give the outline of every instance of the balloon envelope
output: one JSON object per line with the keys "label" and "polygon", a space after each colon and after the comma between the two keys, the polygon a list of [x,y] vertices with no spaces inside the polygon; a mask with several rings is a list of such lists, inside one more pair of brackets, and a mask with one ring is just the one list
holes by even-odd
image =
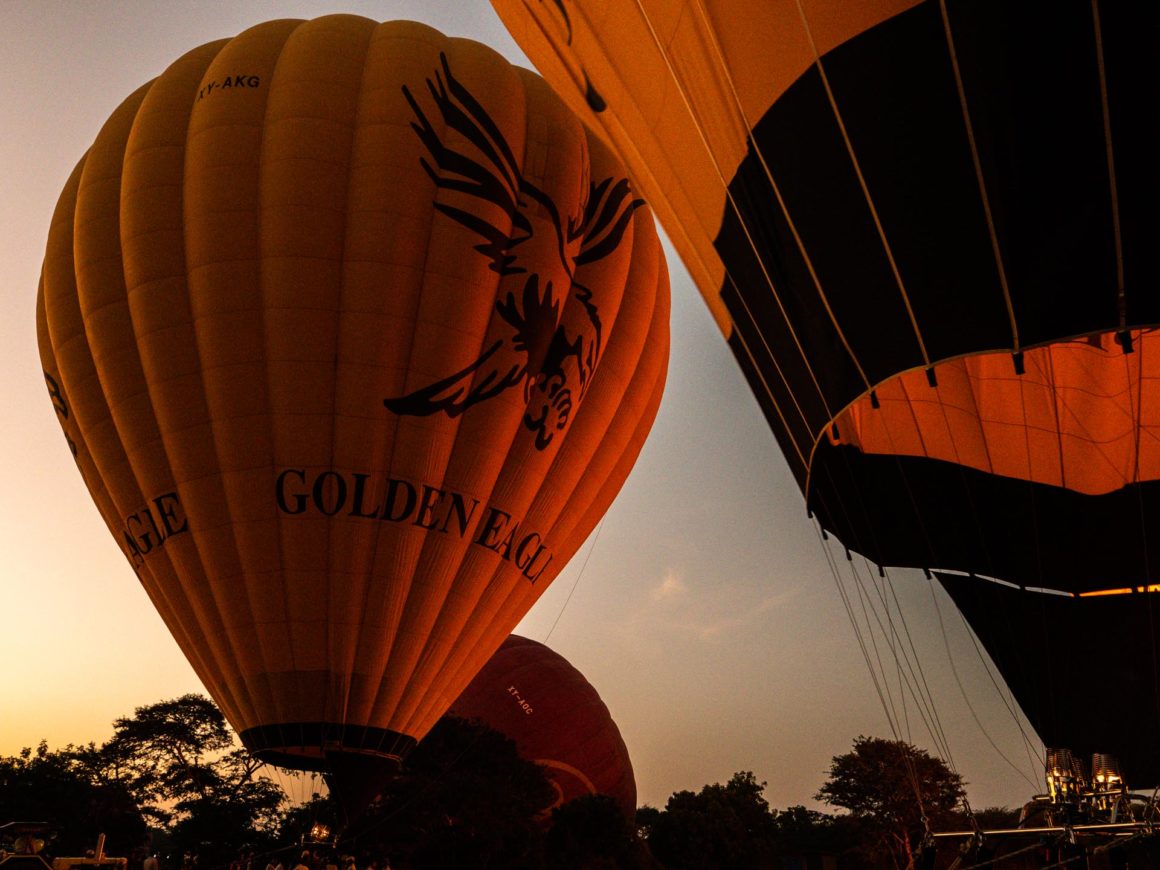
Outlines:
{"label": "balloon envelope", "polygon": [[614,798],[627,817],[633,818],[636,808],[636,786],[629,753],[608,709],[593,686],[567,660],[543,644],[517,635],[510,635],[451,706],[450,712],[462,718],[479,720],[513,740],[522,758],[541,764],[557,792],[556,806],[588,794],[604,794]]}
{"label": "balloon envelope", "polygon": [[[1111,577],[1146,579],[1141,545],[1160,546],[1160,524],[1139,521],[1138,498],[1150,507],[1160,487],[1160,403],[1153,399],[1153,325],[1160,322],[1157,264],[1148,247],[1158,228],[1150,96],[1160,80],[1146,48],[1160,23],[1160,14],[1145,4],[890,1],[749,4],[735,0],[644,1],[621,5],[575,0],[536,4],[492,0],[513,34],[547,78],[617,148],[671,235],[738,357],[811,507],[845,543],[884,564],[953,568],[1076,591],[1099,588]],[[1123,527],[1134,546],[1108,545],[1106,531]]]}
{"label": "balloon envelope", "polygon": [[[492,0],[517,41],[549,81],[619,152],[665,226],[730,343],[815,516],[846,545],[885,565],[949,569],[1077,595],[1117,588],[1133,589],[1123,605],[1148,611],[1160,538],[1160,337],[1160,276],[1152,247],[1160,232],[1153,106],[1160,75],[1151,60],[1160,14],[1154,4],[890,0],[745,3],[740,0],[641,0],[636,2]],[[1150,678],[1135,711],[1156,729],[1158,682]],[[1091,635],[1082,632],[1053,640],[1101,658]],[[1150,778],[1160,780],[1160,756],[1151,752]],[[1152,630],[1140,642],[1156,657]]]}
{"label": "balloon envelope", "polygon": [[74,457],[100,512],[183,651],[248,748],[269,762],[353,774],[395,761],[430,727],[585,539],[626,478],[657,410],[667,363],[668,281],[652,221],[618,163],[537,77],[475,42],[445,37],[421,24],[332,16],[310,21],[277,20],[191,51],[127,99],[110,118],[63,190],[49,236],[36,317],[46,384]]}

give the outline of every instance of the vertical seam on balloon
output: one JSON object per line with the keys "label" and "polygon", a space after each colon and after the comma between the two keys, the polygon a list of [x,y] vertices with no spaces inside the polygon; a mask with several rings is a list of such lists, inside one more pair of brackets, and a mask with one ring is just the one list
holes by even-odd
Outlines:
{"label": "vertical seam on balloon", "polygon": [[[1142,407],[1143,397],[1142,386],[1144,378],[1144,373],[1141,356],[1144,342],[1140,341],[1137,346],[1137,352],[1131,355],[1122,354],[1125,370],[1125,377],[1127,384],[1128,399],[1130,404],[1130,417],[1133,423],[1133,454],[1131,472],[1124,484],[1138,484],[1140,480],[1140,455],[1142,432]],[[1137,377],[1134,389],[1137,395],[1133,396],[1132,374],[1130,361],[1131,357],[1136,357],[1137,369]]]}
{"label": "vertical seam on balloon", "polygon": [[[383,712],[380,708],[385,681],[399,644],[399,634],[407,609],[407,604],[411,591],[411,578],[408,577],[405,592],[400,600],[398,594],[391,594],[391,584],[383,582],[384,615],[389,622],[386,627],[390,632],[389,645],[379,659],[379,665],[372,672],[377,683],[368,697],[368,720],[383,719]],[[408,362],[413,360],[416,349],[414,325],[418,325],[420,302],[431,251],[434,226],[434,213],[428,221],[426,243],[423,249],[423,263],[415,275],[415,283],[406,288],[410,296],[414,298],[414,318],[410,329],[403,330],[403,335],[408,344],[406,356]],[[368,604],[375,585],[375,574],[386,526],[381,522],[377,522],[365,590],[364,605]],[[389,476],[395,470],[401,420],[397,416],[392,423],[388,416],[384,433],[389,427],[389,449],[381,452],[390,454],[386,458],[386,470]],[[379,33],[387,33],[391,22],[378,25]],[[393,722],[394,710],[385,712],[387,722]],[[407,372],[403,372],[402,387],[407,387]],[[416,555],[414,564],[418,565],[422,557],[421,551]],[[380,39],[391,42],[392,36],[384,35]],[[430,180],[434,196],[434,180]]]}
{"label": "vertical seam on balloon", "polygon": [[[433,596],[428,600],[436,604],[427,635],[416,658],[409,676],[409,682],[414,683],[414,678],[418,673],[437,671],[453,656],[459,644],[458,639],[450,640],[441,656],[429,647],[429,643],[436,639],[433,632],[442,625],[447,617],[448,605],[457,593],[457,589],[463,581],[463,563],[469,556],[467,542],[462,542],[461,556],[457,563],[444,567],[450,577],[441,596]],[[430,691],[433,687],[417,690],[409,686],[401,695],[395,711],[400,712],[401,706],[409,708],[405,723],[401,722],[401,730],[418,730],[416,720],[439,693]],[[505,72],[511,75],[513,81],[518,83],[525,109],[523,113],[524,132],[519,160],[520,168],[526,162],[530,136],[528,130],[532,118],[527,108],[528,100],[525,85],[512,66],[505,61]],[[483,329],[479,350],[483,352],[492,324],[496,323],[497,311],[495,306],[504,283],[504,276],[497,271],[490,291],[485,295],[493,300]],[[464,415],[455,418],[455,430],[441,473],[441,483],[446,480],[446,476],[453,462],[462,432]],[[458,44],[470,49],[473,43],[452,38],[441,52],[441,56],[446,54],[449,66],[453,59],[451,47]],[[420,559],[421,564],[430,559],[428,546],[437,547],[434,538],[425,538],[422,545]],[[496,484],[502,478],[507,462],[506,458],[493,482],[488,501]],[[513,179],[516,207],[519,208],[518,179]],[[478,371],[471,376],[473,385],[479,376]],[[534,362],[529,355],[529,371]],[[521,430],[518,422],[516,428],[517,435]],[[481,595],[486,591],[487,583],[481,590]],[[563,305],[559,316],[563,317]],[[445,174],[440,167],[440,175]],[[440,193],[436,188],[436,197]],[[509,454],[514,442],[509,447]]]}
{"label": "vertical seam on balloon", "polygon": [[[625,276],[622,294],[627,297],[634,285],[652,290],[651,306],[647,324],[644,328],[642,351],[635,359],[632,372],[625,380],[619,403],[638,381],[643,371],[647,377],[648,369],[656,365],[655,379],[663,378],[665,367],[657,362],[656,358],[645,351],[649,345],[649,336],[653,333],[664,302],[659,291],[660,271],[665,267],[659,241],[654,233],[649,235],[650,242],[643,243],[656,245],[655,268],[651,276],[644,280],[634,278],[631,262]],[[607,485],[616,478],[619,464],[623,456],[633,450],[636,435],[643,421],[650,418],[647,411],[633,423],[633,429],[624,440],[617,455],[611,457],[604,478],[596,487],[588,503],[571,513],[562,508],[545,531],[560,545],[571,538],[578,526],[582,527],[594,506],[600,505]],[[569,601],[591,556],[603,525],[602,516],[596,526],[592,544],[568,597]],[[509,607],[511,601],[530,594],[525,586],[517,585],[510,592],[502,607]],[[634,249],[629,255],[632,261],[638,256],[635,249],[642,243],[636,231],[639,220],[651,220],[651,215],[633,222],[632,242]],[[568,604],[566,600],[547,636],[550,636]],[[535,600],[544,593],[545,585],[531,591]],[[606,438],[613,427],[614,419],[606,424],[602,438]],[[591,472],[589,468],[575,484],[580,487]],[[561,522],[571,522],[567,529],[561,529]],[[576,493],[574,488],[570,497]]]}
{"label": "vertical seam on balloon", "polygon": [[[254,234],[256,247],[255,266],[259,300],[263,303],[266,296],[264,259],[262,255],[262,172],[266,158],[267,138],[266,134],[270,105],[270,99],[285,46],[302,22],[298,21],[280,40],[270,73],[270,85],[263,103],[259,127],[259,142],[255,170],[257,176],[254,206]],[[283,630],[292,673],[298,673],[298,660],[291,616],[290,595],[287,580],[288,562],[282,516],[277,516],[278,558],[277,581],[282,590]],[[258,313],[262,337],[263,370],[266,374],[266,420],[269,427],[270,449],[269,466],[271,472],[278,472],[275,462],[278,440],[273,411],[270,405],[271,384],[269,363],[270,351],[270,332],[266,309],[264,303]],[[271,678],[268,689],[277,709],[277,721],[274,725],[284,746],[291,746],[291,737],[282,729],[289,723],[300,723],[300,716],[294,716],[282,705],[288,701],[283,692],[275,689],[274,682]],[[273,677],[266,655],[266,646],[259,645],[259,655],[268,677]],[[298,729],[299,744],[305,748],[305,735]],[[233,543],[241,565],[241,553],[235,538]],[[223,485],[223,494],[229,503],[229,493]],[[217,452],[218,446],[216,438],[213,447]],[[246,595],[247,606],[253,607]],[[293,697],[293,703],[298,704],[298,699]]]}
{"label": "vertical seam on balloon", "polygon": [[[692,104],[690,97],[641,0],[634,0],[639,13],[648,27],[655,46],[666,65],[706,153],[709,157],[728,201],[745,235],[747,241],[782,316],[822,401],[828,417],[834,419],[826,396],[819,383],[806,353],[786,312],[759,247],[753,237],[744,214],[733,196],[720,165],[710,147],[706,133]],[[819,295],[839,338],[868,390],[872,389],[872,385],[848,342],[829,305],[820,285],[816,285]]]}
{"label": "vertical seam on balloon", "polygon": [[1012,352],[1019,353],[1021,348],[1017,321],[995,222],[969,108],[946,4],[946,0],[940,0],[940,10],[947,47],[956,87],[973,167],[1001,289],[1007,311],[1012,337]]}
{"label": "vertical seam on balloon", "polygon": [[[897,384],[902,393],[904,402],[908,410],[916,432],[923,455],[930,456],[925,437],[914,404],[914,400],[907,391],[905,378],[898,377]],[[886,416],[880,413],[882,429],[887,435],[890,453],[898,456],[899,452],[894,442],[894,438],[889,426]],[[882,397],[881,401],[889,401],[888,397]]]}
{"label": "vertical seam on balloon", "polygon": [[[448,662],[459,658],[461,664],[464,653],[477,644],[479,637],[468,644],[463,639],[477,632],[479,636],[486,636],[509,599],[521,590],[514,585],[500,601],[493,617],[488,623],[481,623],[472,630],[466,627],[458,640],[452,642],[440,661],[440,667],[447,667]],[[528,150],[533,140],[531,121],[541,116],[532,113],[531,98],[527,85],[529,80],[512,68],[514,81],[518,82],[523,97],[524,113],[523,146],[518,169],[522,176],[522,168],[528,158]],[[511,467],[517,446],[526,442],[526,431],[521,421],[517,421],[514,436],[507,450],[484,504],[490,503],[497,484],[506,477],[510,477]],[[477,610],[506,568],[503,558],[487,576],[487,580],[480,574],[472,611]],[[406,723],[407,728],[421,727],[423,720],[429,717],[432,705],[438,698],[438,693],[415,702],[409,711]],[[570,285],[564,292],[557,325],[565,320],[573,296]],[[451,595],[447,594],[440,603],[433,626],[439,626],[447,617],[447,608]],[[473,554],[465,552],[464,559],[457,568],[448,592],[452,591],[462,583],[463,562],[470,560]],[[580,148],[584,160],[588,162],[587,138],[580,132]],[[527,377],[529,385],[533,369],[541,360],[533,359],[529,353]],[[428,658],[416,663],[416,670],[433,668],[432,659]],[[562,446],[559,446],[544,478],[551,475]],[[540,487],[529,496],[528,511],[534,505]],[[503,282],[502,277],[497,280],[495,293],[497,301]],[[495,322],[497,315],[494,306],[487,325]],[[575,423],[575,416],[562,437],[563,442]],[[579,415],[579,402],[574,414]],[[579,194],[583,198],[585,191],[581,190]],[[573,117],[569,109],[568,118]],[[522,521],[526,521],[527,510]],[[460,673],[457,666],[455,673]]]}
{"label": "vertical seam on balloon", "polygon": [[[235,693],[230,687],[228,676],[219,656],[212,652],[212,647],[210,647],[209,659],[213,664],[211,677],[219,695],[225,696],[226,702],[239,712],[244,708],[248,711],[252,719],[254,715],[254,709],[249,700],[239,693]],[[154,410],[152,415],[158,431],[160,447],[166,458],[168,478],[173,479],[173,471],[167,442]],[[177,586],[182,598],[188,604],[194,596],[189,595],[185,586],[185,580],[181,572],[177,571],[167,552],[164,557],[169,561],[174,578],[178,581]],[[152,392],[150,388],[150,380],[146,373],[144,362],[140,354],[139,342],[137,348],[137,357],[141,368],[142,380],[152,402]],[[129,289],[127,282],[125,286],[126,294],[125,301],[135,339],[139,339],[136,322],[132,317],[132,311],[129,299]],[[195,644],[189,643],[190,648],[194,650],[194,657],[202,662],[201,670],[209,671],[205,664],[207,658],[198,651]],[[197,537],[192,537],[191,544],[198,557],[199,567],[204,567],[201,552]],[[132,132],[131,128],[129,138],[126,139],[123,156],[121,193],[123,197],[124,162],[128,155],[128,148]],[[146,93],[135,115],[132,127],[136,128],[138,115],[148,96]],[[184,139],[180,146],[182,153],[182,175],[184,175]],[[168,599],[162,588],[162,584],[158,583],[156,588]],[[224,632],[225,624],[219,612],[218,617]],[[185,126],[185,132],[188,133],[188,119]],[[174,487],[178,490],[177,481],[173,480]],[[184,235],[183,237],[183,266],[184,264]],[[157,80],[149,87],[151,92]],[[185,277],[184,273],[180,276],[184,283]],[[182,190],[181,199],[184,203],[184,194]],[[119,226],[121,225],[121,218],[118,214]],[[122,251],[122,267],[124,262],[124,255]],[[123,208],[123,204],[119,203],[119,209]],[[192,332],[192,315],[190,320]]]}
{"label": "vertical seam on balloon", "polygon": [[[509,620],[511,611],[520,609],[522,601],[531,593],[534,599],[539,597],[546,585],[540,586],[538,590],[534,589],[529,593],[527,584],[517,583],[509,587],[496,608],[496,616],[493,622]],[[654,233],[651,237],[657,249],[657,253],[653,277],[642,283],[654,289],[652,315],[649,320],[649,324],[644,329],[647,343],[647,336],[654,325],[659,307],[658,303],[660,295],[656,290],[663,259],[660,251],[659,242]],[[550,526],[545,528],[544,533],[545,538],[551,537],[559,546],[565,539],[556,534],[565,510],[560,510]],[[599,502],[602,490],[599,486],[592,502],[585,509],[576,511],[573,516],[573,526],[582,523],[587,516],[587,512],[591,505]],[[467,680],[462,680],[462,673],[466,662],[461,659],[455,666],[454,676],[451,682],[455,683],[461,681],[466,685]],[[636,366],[633,371],[633,376],[626,381],[625,392],[629,389],[636,374],[640,369],[645,356],[644,353],[636,359]],[[502,562],[492,573],[490,582],[483,588],[480,601],[486,594],[488,589],[503,569]],[[609,477],[614,476],[620,456],[612,458],[608,473]],[[622,292],[627,294],[628,284],[633,275],[631,265],[624,278],[625,284]],[[634,439],[631,434],[625,442],[624,452],[630,449]],[[583,138],[582,143],[586,153],[589,149],[586,135],[582,134]],[[637,244],[637,237],[634,231],[632,238],[633,244]],[[587,475],[587,471],[577,482],[578,486]],[[558,459],[558,453],[553,462],[553,470]],[[486,626],[480,633],[485,634],[487,630]],[[617,323],[621,314],[619,309]],[[533,499],[532,508],[537,500]],[[636,225],[634,221],[633,226],[635,231]],[[607,342],[606,347],[611,343]]]}
{"label": "vertical seam on balloon", "polygon": [[[413,707],[412,713],[422,705],[415,701],[414,674],[424,666],[426,650],[427,637],[423,643],[423,647],[416,656],[414,662],[407,673],[398,681],[402,684],[394,704],[389,713],[391,721],[400,726],[395,729],[402,732],[405,726],[399,721],[400,707],[410,702]],[[414,582],[408,584],[407,597],[403,601],[398,621],[395,626],[395,636],[392,640],[391,651],[384,663],[399,662],[396,652],[399,647],[399,630],[407,621],[408,614],[413,614],[413,605],[412,594],[415,590]],[[450,55],[452,47],[457,44],[465,45],[477,45],[469,40],[444,37],[437,53],[437,58]],[[455,442],[458,438],[462,426],[463,416],[461,415],[456,419],[455,436],[447,455],[447,461],[442,470],[442,475],[445,476],[455,451]],[[425,263],[419,277],[420,283],[417,293],[421,303],[422,289],[425,283],[427,271],[426,264],[433,252],[430,234],[425,252]],[[423,566],[429,557],[428,544],[433,542],[429,539],[424,539],[420,544],[415,563],[416,568]],[[497,315],[493,304],[481,335],[480,346],[481,353],[487,340],[488,329]],[[497,298],[503,279],[499,273],[495,271],[495,280],[490,284],[494,289],[488,294],[493,301]],[[447,585],[448,592],[453,589],[462,569],[462,558],[455,568]],[[447,594],[444,594],[430,627],[434,628],[438,623],[447,599]],[[381,680],[374,699],[374,707],[383,700],[383,685]],[[432,233],[435,226],[435,211],[433,208],[430,226]],[[448,128],[440,113],[441,130],[445,133]],[[412,337],[412,342],[410,358],[413,362],[416,348]],[[432,198],[438,196],[438,187],[433,187]],[[396,443],[392,445],[392,452],[397,444],[397,429],[396,431]],[[514,79],[518,79],[518,74],[513,73]],[[448,56],[448,63],[452,63],[452,58]],[[418,306],[416,312],[416,321],[418,321]],[[509,63],[506,69],[513,69]],[[481,504],[487,503],[481,499]],[[438,171],[443,174],[441,167]],[[434,179],[431,184],[435,185]],[[526,140],[524,146],[526,150]]]}
{"label": "vertical seam on balloon", "polygon": [[[991,454],[990,444],[986,435],[985,426],[981,405],[976,389],[976,381],[971,375],[969,364],[965,361],[961,364],[963,374],[974,412],[972,418],[977,422],[979,440],[985,455],[988,472],[992,474],[996,473],[994,460]],[[953,433],[945,406],[942,402],[940,388],[936,387],[940,403],[943,407],[943,414],[949,430]],[[980,375],[979,382],[980,389],[983,379]]]}
{"label": "vertical seam on balloon", "polygon": [[795,0],[805,33],[815,60],[815,65],[856,176],[904,305],[926,367],[932,365],[900,271],[852,143],[839,109],[802,5],[802,0]]}
{"label": "vertical seam on balloon", "polygon": [[[376,520],[375,531],[366,549],[362,569],[359,574],[362,585],[362,606],[360,614],[359,635],[353,649],[356,661],[365,642],[364,633],[369,633],[367,618],[370,612],[371,597],[376,584],[376,569],[384,524]],[[376,719],[376,700],[389,657],[389,649],[387,656],[380,656],[377,662],[372,659],[363,677],[367,682],[365,699],[359,702],[366,707],[362,717],[370,724]],[[368,80],[375,40],[383,38],[385,24],[378,24],[371,32],[366,49],[362,86],[364,95],[373,90]],[[382,419],[380,440],[390,439],[390,456],[386,457],[385,470],[389,476],[394,463],[394,453],[399,426],[396,420],[393,429],[388,419]],[[374,125],[361,123],[356,109],[355,129],[352,138],[352,149],[356,147],[360,131]],[[374,457],[379,457],[386,453],[381,444],[374,448]],[[370,678],[373,673],[377,676],[379,685],[371,690],[373,682]],[[397,635],[398,621],[389,627]],[[430,223],[428,229],[428,242],[424,250],[429,251]],[[417,281],[422,281],[423,270],[419,270]],[[352,157],[351,165],[353,181],[355,163]],[[392,647],[397,637],[393,636],[389,639]],[[348,214],[352,200],[348,196]],[[360,95],[360,107],[364,98]]]}
{"label": "vertical seam on balloon", "polygon": [[[102,422],[115,428],[115,423],[99,373],[86,327],[86,319],[80,303],[79,285],[76,273],[76,218],[77,206],[80,200],[81,178],[91,152],[91,148],[78,164],[66,185],[65,192],[72,186],[72,200],[68,218],[68,266],[71,288],[62,295],[75,309],[78,330],[69,341],[83,340],[85,352],[84,356],[89,368],[88,378],[95,384],[101,397],[101,407],[104,412]],[[89,455],[93,473],[100,482],[105,501],[112,512],[113,522],[106,521],[110,531],[117,541],[116,529],[120,527],[120,517],[124,516],[117,504],[117,500],[106,481],[81,429],[76,402],[71,404],[73,416],[77,423],[78,436]],[[59,362],[56,355],[56,344],[46,302],[45,309],[45,327],[48,332],[53,360],[58,362],[58,375],[61,379],[66,395],[70,395],[69,386],[76,386],[65,383],[64,373],[59,371]],[[122,442],[118,439],[117,446],[124,465],[132,468]],[[152,601],[153,597],[135,569],[135,577]],[[50,247],[58,224],[54,221],[49,236]],[[134,475],[134,487],[138,494],[134,499],[140,499],[140,488]],[[98,503],[98,510],[104,518],[104,512]],[[195,646],[191,643],[187,647],[196,652]],[[178,643],[184,652],[186,647]]]}
{"label": "vertical seam on balloon", "polygon": [[1026,389],[1027,381],[1022,377],[1016,376],[1016,382],[1018,389],[1021,413],[1026,469],[1025,479],[1031,483],[1034,479],[1034,469],[1032,458],[1027,412]]}
{"label": "vertical seam on balloon", "polygon": [[[1093,437],[1085,423],[1087,415],[1075,412],[1065,403],[1063,395],[1061,391],[1060,400],[1072,423],[1082,430],[1082,439],[1090,445],[1097,456],[1101,458],[1111,470],[1113,475],[1120,478],[1122,487],[1129,482],[1125,477],[1123,466],[1116,463],[1105,451],[1103,442]],[[1084,373],[1090,383],[1090,374],[1085,365]],[[1074,387],[1072,393],[1080,393],[1079,387]],[[1083,357],[1077,355],[1076,359],[1083,363]]]}
{"label": "vertical seam on balloon", "polygon": [[1143,412],[1144,397],[1145,393],[1144,382],[1149,380],[1155,383],[1157,379],[1146,374],[1147,369],[1143,366],[1142,353],[1144,345],[1154,346],[1153,342],[1145,341],[1144,331],[1141,329],[1139,340],[1139,352],[1141,356],[1138,363],[1140,383],[1138,387],[1139,395],[1137,412],[1139,416],[1138,427],[1140,431],[1141,445],[1137,452],[1139,457],[1143,450],[1144,436],[1149,435],[1148,439],[1152,444],[1150,452],[1154,454],[1157,450],[1158,439],[1155,425],[1148,426],[1144,423]]}
{"label": "vertical seam on balloon", "polygon": [[[370,44],[376,25],[366,27],[361,20],[358,25],[364,29],[362,69],[355,86],[353,115],[346,125],[349,135],[347,154],[346,188],[344,194],[344,219],[341,232],[342,238],[335,316],[336,324],[331,377],[330,452],[330,467],[335,469],[338,423],[338,395],[340,380],[344,301],[347,288],[347,231],[352,199],[351,194],[352,171],[362,93],[366,80],[370,53]],[[345,653],[340,670],[330,661],[332,644],[328,642],[327,654],[330,679],[334,679],[336,674],[343,675],[344,691],[340,700],[339,725],[344,730],[349,720],[349,711],[362,623],[355,626],[343,626],[349,651]],[[335,572],[328,558],[328,574],[331,582],[337,580],[347,586],[351,584],[352,577]],[[334,616],[329,611],[331,596],[328,595],[328,617]]]}
{"label": "vertical seam on balloon", "polygon": [[1097,64],[1109,186],[1109,195],[1116,263],[1116,281],[1119,327],[1121,331],[1127,328],[1127,304],[1124,280],[1124,270],[1120,216],[1118,197],[1106,72],[1099,8],[1099,0],[1091,0],[1094,39]]}
{"label": "vertical seam on balloon", "polygon": [[[79,285],[78,283],[77,305],[85,327],[86,345],[89,349],[94,375],[100,387],[105,407],[108,413],[108,422],[117,434],[118,447],[131,474],[134,497],[141,503],[147,502],[141,483],[140,471],[124,445],[122,424],[119,423],[108,394],[105,378],[101,373],[101,367],[92,351],[92,345],[88,337],[88,318],[80,304]],[[122,223],[120,211],[121,204],[120,200],[123,181],[125,150],[131,130],[148,89],[152,87],[152,83],[138,90],[141,97],[133,111],[123,142],[119,143],[116,159],[118,163],[117,180],[116,227],[118,249],[116,258],[119,270],[121,297],[111,304],[123,305],[126,315],[130,315],[129,330],[134,332],[129,305],[127,286],[125,282],[123,253],[120,249]],[[155,554],[157,558],[167,564],[175,576],[179,576],[175,570],[169,553],[160,550]],[[212,658],[217,664],[219,680],[226,680],[225,671],[220,666],[219,657],[213,654]],[[140,353],[134,342],[137,363],[140,369]],[[158,582],[154,582],[154,587],[159,590],[162,585]],[[145,381],[143,369],[141,369],[141,382]],[[142,570],[152,573],[142,564]],[[153,415],[154,426],[157,420]],[[154,595],[149,595],[152,602]],[[78,204],[80,200],[78,188]]]}
{"label": "vertical seam on balloon", "polygon": [[1055,421],[1055,431],[1057,444],[1060,481],[1059,486],[1067,488],[1066,474],[1064,459],[1063,434],[1061,428],[1060,404],[1062,397],[1059,391],[1054,372],[1054,360],[1051,346],[1047,346],[1045,356],[1047,380],[1050,385],[1050,391],[1052,399],[1052,408]]}

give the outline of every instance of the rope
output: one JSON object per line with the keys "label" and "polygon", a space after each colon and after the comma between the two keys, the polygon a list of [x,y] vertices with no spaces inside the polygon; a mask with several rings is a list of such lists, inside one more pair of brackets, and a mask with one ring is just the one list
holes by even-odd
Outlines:
{"label": "rope", "polygon": [[602,518],[598,526],[590,547],[565,600],[551,627],[545,636],[543,643],[547,643],[552,634],[555,630],[564,612],[568,606],[581,579],[594,550],[604,524],[604,518]]}

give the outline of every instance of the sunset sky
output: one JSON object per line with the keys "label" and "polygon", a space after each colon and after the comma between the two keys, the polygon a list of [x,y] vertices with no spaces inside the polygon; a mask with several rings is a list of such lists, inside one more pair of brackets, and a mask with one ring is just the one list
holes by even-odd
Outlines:
{"label": "sunset sky", "polygon": [[[634,762],[640,802],[661,806],[674,790],[695,789],[745,769],[768,782],[767,797],[775,807],[813,802],[832,756],[848,750],[857,735],[893,736],[836,584],[826,545],[842,580],[850,584],[850,569],[840,545],[822,543],[760,411],[698,293],[670,247],[673,302],[672,351],[667,392],[652,434],[629,481],[597,530],[517,630],[563,654],[596,686],[616,719]],[[5,0],[0,6],[0,332],[3,415],[0,421],[0,604],[0,755],[46,740],[52,747],[108,739],[113,719],[154,701],[203,689],[99,518],[72,461],[46,393],[36,347],[34,302],[49,221],[62,185],[110,112],[131,92],[189,49],[273,17],[311,17],[343,10],[378,20],[410,18],[486,43],[517,63],[527,64],[485,0],[413,2],[65,2]],[[893,571],[890,576],[957,770],[966,778],[973,806],[1018,805],[1042,789],[1039,772],[1006,701],[948,598],[915,571]],[[903,705],[891,650],[880,636],[867,655],[890,665],[881,692],[895,703],[901,738],[936,749],[910,698]]]}

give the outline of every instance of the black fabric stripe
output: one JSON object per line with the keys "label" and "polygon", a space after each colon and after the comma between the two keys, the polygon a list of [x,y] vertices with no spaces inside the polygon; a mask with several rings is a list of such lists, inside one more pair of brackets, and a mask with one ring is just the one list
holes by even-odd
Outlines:
{"label": "black fabric stripe", "polygon": [[1160,517],[1160,482],[1147,482],[1102,495],[1087,495],[1054,486],[989,474],[948,462],[921,457],[863,454],[850,446],[836,446],[825,440],[814,454],[810,503],[821,523],[847,545],[881,564],[909,567],[950,568],[984,574],[1019,584],[1077,592],[1148,583],[1148,553],[1155,563],[1160,557],[1160,523],[1141,524],[1141,517]]}
{"label": "black fabric stripe", "polygon": [[[1119,327],[1110,183],[1091,3],[1011,3],[1006,0],[953,0],[947,4],[955,47],[1022,348]],[[931,1],[890,19],[828,52],[823,62],[931,360],[1013,348],[1013,338],[939,7]],[[1093,508],[1086,496],[1061,496],[1024,482],[975,483],[978,472],[936,473],[905,459],[902,466],[947,482],[959,496],[925,493],[919,501],[920,526],[902,526],[888,514],[895,507],[918,521],[907,490],[912,476],[897,473],[894,459],[835,453],[823,443],[810,471],[800,466],[796,451],[784,451],[810,502],[848,545],[886,564],[936,564],[1032,582],[1044,571],[1021,548],[1030,509],[1043,511],[1040,546],[1068,556],[1045,557],[1071,587],[1090,588],[1111,573],[1141,577],[1140,542],[1129,537],[1140,524],[1135,494],[1112,494],[1097,506],[1116,505],[1111,515],[1075,521],[1066,512]],[[732,346],[779,442],[806,453],[836,415],[867,389],[826,310],[756,154],[751,149],[729,187],[743,219],[728,205],[715,244],[729,273],[720,294],[733,320]],[[816,69],[810,69],[767,111],[752,133],[776,180],[842,331],[872,385],[924,363],[913,329]],[[1151,48],[1159,35],[1154,4],[1099,4],[1120,207],[1130,328],[1160,320],[1160,274],[1153,249],[1160,235],[1154,109],[1160,78]],[[1097,528],[1128,544],[1109,563],[1078,552]],[[1019,510],[986,500],[1018,491]],[[916,543],[929,528],[938,558]],[[974,503],[964,501],[959,475],[966,474]],[[979,514],[1004,518],[973,527]],[[1057,543],[1075,530],[1077,545]],[[787,314],[780,313],[766,271]]]}
{"label": "black fabric stripe", "polygon": [[1154,738],[1160,727],[1157,709],[1157,690],[1152,667],[1152,638],[1159,632],[1160,602],[1154,594],[1134,594],[1080,599],[1020,590],[980,579],[935,573],[997,666],[1026,716],[1049,748],[1069,748],[1088,764],[1094,752],[1109,753],[1118,757],[1128,786],[1142,789],[1160,783],[1160,750]]}
{"label": "black fabric stripe", "polygon": [[417,743],[414,738],[388,729],[329,722],[290,722],[267,724],[246,729],[238,735],[244,746],[263,761],[292,769],[329,771],[328,759],[343,754],[367,754],[398,759],[404,758]]}

